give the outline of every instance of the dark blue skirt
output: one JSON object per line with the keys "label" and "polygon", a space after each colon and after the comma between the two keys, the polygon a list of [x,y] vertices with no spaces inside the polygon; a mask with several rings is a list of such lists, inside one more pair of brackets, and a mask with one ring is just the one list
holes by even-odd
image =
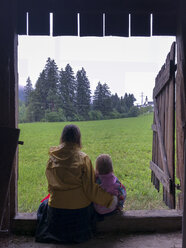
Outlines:
{"label": "dark blue skirt", "polygon": [[53,208],[48,206],[48,199],[40,204],[37,214],[37,226],[35,238],[36,242],[55,243],[80,243],[88,240],[92,237],[96,230],[96,214],[92,204],[85,208],[77,209],[63,209]]}

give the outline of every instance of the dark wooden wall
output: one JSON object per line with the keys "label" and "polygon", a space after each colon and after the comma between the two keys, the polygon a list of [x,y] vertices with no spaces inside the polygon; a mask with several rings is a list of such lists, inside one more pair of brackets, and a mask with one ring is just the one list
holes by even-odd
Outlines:
{"label": "dark wooden wall", "polygon": [[[116,34],[121,32],[120,28],[116,29],[115,24],[119,28],[120,20],[117,15],[125,16],[125,11],[121,12],[120,6],[129,13],[132,13],[133,36],[141,32],[140,28],[143,26],[139,20],[144,20],[147,24],[147,35],[149,35],[149,11],[154,13],[154,20],[156,20],[154,26],[154,34],[174,34],[175,30],[172,33],[172,28],[175,28],[176,19],[171,18],[176,15],[174,14],[179,2],[181,5],[179,15],[179,20],[177,32],[178,56],[179,63],[178,76],[182,77],[181,92],[177,95],[183,103],[181,106],[182,122],[180,130],[182,130],[182,148],[186,138],[185,106],[186,106],[185,98],[186,92],[186,18],[186,5],[185,0],[173,1],[168,0],[160,1],[154,0],[150,1],[144,0],[139,1],[125,0],[127,1],[114,0],[110,1],[106,0],[89,1],[77,0],[61,1],[63,0],[43,1],[9,0],[1,0],[0,15],[0,29],[1,33],[0,44],[0,56],[1,60],[0,65],[0,126],[12,127],[13,128],[17,127],[17,96],[18,92],[17,71],[17,33],[24,34],[26,22],[25,17],[26,11],[36,10],[31,14],[29,18],[34,17],[33,22],[31,21],[30,26],[33,23],[33,32],[37,31],[37,17],[42,11],[38,13],[37,8],[39,2],[39,6],[44,6],[52,2],[54,7],[59,6],[69,10],[69,15],[61,17],[56,13],[55,19],[56,25],[55,35],[60,35],[61,30],[59,27],[62,18],[68,19],[70,14],[74,18],[74,12],[82,12],[82,16],[86,22],[87,8],[96,13],[97,18],[99,18],[99,13],[106,13],[108,27],[106,31],[108,35]],[[13,218],[17,210],[17,187],[17,156],[14,163],[14,172],[12,177],[9,195],[9,201],[7,205],[7,220],[5,223],[5,228],[7,227],[10,219]],[[183,173],[180,177],[182,181],[182,187],[186,193],[186,184],[184,184],[184,178]],[[183,148],[182,153],[182,162],[186,154],[186,149]],[[186,230],[185,219],[183,223],[184,228],[183,233],[186,238]],[[77,36],[77,31],[72,24],[72,32]],[[186,198],[185,196],[184,207],[184,217],[186,214]],[[82,27],[86,35],[86,27],[83,23]],[[64,34],[70,30],[64,27]],[[76,26],[76,20],[72,17],[71,19]],[[90,26],[92,25],[91,16],[89,14],[90,22]],[[72,12],[72,6],[77,9]],[[28,7],[23,3],[29,3]],[[186,247],[186,241],[184,241],[184,247]],[[18,9],[18,6],[22,6],[23,8]],[[123,37],[127,34],[124,31]],[[48,8],[48,13],[52,10]],[[17,13],[20,13],[17,19]],[[44,13],[44,17],[48,16]],[[16,29],[18,26],[18,32]]]}
{"label": "dark wooden wall", "polygon": [[[178,50],[177,54],[178,58],[178,63],[176,83],[179,81],[179,85],[176,85],[177,89],[177,93],[176,97],[180,99],[180,105],[175,107],[177,108],[179,107],[178,111],[179,115],[178,121],[179,119],[180,123],[179,124],[180,128],[179,141],[178,145],[181,147],[177,153],[178,155],[178,162],[182,163],[182,171],[177,171],[177,175],[180,177],[181,181],[181,185],[183,192],[183,196],[181,201],[181,205],[183,201],[183,222],[182,220],[183,225],[182,228],[183,228],[182,232],[183,236],[183,243],[182,248],[186,248],[186,194],[185,196],[186,188],[186,134],[186,97],[185,99],[186,93],[186,14],[185,16],[186,10],[186,3],[184,0],[180,0],[179,18],[178,22],[177,33],[177,38],[176,36]],[[179,160],[179,155],[181,160],[180,162]],[[178,153],[179,151],[181,153],[179,154]]]}
{"label": "dark wooden wall", "polygon": [[[17,106],[18,96],[17,98],[18,91],[17,68],[17,45],[16,22],[16,14],[15,10],[16,6],[16,0],[2,0],[0,10],[0,30],[1,34],[0,43],[0,126],[6,127],[17,128]],[[13,218],[17,210],[17,202],[16,198],[17,190],[17,155],[14,160],[14,168],[10,185],[9,194],[6,210],[6,217],[4,220],[3,229],[8,229],[10,223],[10,219]]]}

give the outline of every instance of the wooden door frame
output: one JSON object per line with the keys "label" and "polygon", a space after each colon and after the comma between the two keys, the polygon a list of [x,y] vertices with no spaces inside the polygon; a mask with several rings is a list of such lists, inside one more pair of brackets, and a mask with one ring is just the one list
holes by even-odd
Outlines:
{"label": "wooden door frame", "polygon": [[[16,21],[16,14],[17,0],[2,0],[0,12],[0,28],[1,32],[0,51],[1,56],[0,71],[0,117],[0,125],[5,126],[16,128],[17,124],[18,111],[17,110],[18,106],[17,102],[18,96],[17,62],[17,44]],[[184,0],[180,0],[181,5],[180,10],[180,19],[178,27],[177,38],[177,42],[181,49],[182,57],[183,61],[184,81],[185,89],[186,87],[186,32],[184,28],[186,25],[186,4]],[[10,190],[10,216],[12,220],[17,212],[17,157],[15,160],[13,177],[12,178]],[[185,237],[183,240],[183,247],[186,248],[186,195],[184,195],[184,204],[183,233]],[[186,127],[184,130],[184,139],[186,142]],[[186,192],[186,180],[184,182],[184,192]],[[186,147],[184,150],[185,158],[186,156]],[[185,170],[184,177],[186,178],[186,170]],[[185,163],[185,167],[186,169],[186,161]]]}
{"label": "wooden door frame", "polygon": [[[17,0],[2,0],[1,4],[0,15],[0,28],[1,32],[0,47],[1,60],[0,67],[0,126],[8,127],[13,128],[17,128],[18,122],[18,81],[17,58],[17,48],[18,36],[16,32],[16,4]],[[8,200],[4,220],[3,228],[8,229],[10,225],[10,220],[14,218],[17,212],[17,152],[14,159],[13,170],[10,183]]]}

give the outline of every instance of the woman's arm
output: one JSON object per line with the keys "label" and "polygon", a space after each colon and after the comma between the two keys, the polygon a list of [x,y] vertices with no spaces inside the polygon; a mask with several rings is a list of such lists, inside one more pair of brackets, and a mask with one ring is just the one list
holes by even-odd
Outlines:
{"label": "woman's arm", "polygon": [[112,200],[116,201],[115,200],[112,195],[104,191],[99,185],[95,183],[95,172],[93,167],[91,161],[87,155],[84,159],[85,161],[85,162],[82,168],[82,176],[83,188],[86,195],[89,200],[97,204],[104,206],[108,208],[112,205],[114,204]]}

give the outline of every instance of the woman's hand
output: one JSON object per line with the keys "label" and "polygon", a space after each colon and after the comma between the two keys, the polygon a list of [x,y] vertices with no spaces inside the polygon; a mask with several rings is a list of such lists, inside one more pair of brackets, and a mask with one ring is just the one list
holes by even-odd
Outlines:
{"label": "woman's hand", "polygon": [[113,209],[116,208],[116,207],[118,203],[118,197],[114,195],[113,194],[113,199],[111,204],[109,208],[109,209]]}

